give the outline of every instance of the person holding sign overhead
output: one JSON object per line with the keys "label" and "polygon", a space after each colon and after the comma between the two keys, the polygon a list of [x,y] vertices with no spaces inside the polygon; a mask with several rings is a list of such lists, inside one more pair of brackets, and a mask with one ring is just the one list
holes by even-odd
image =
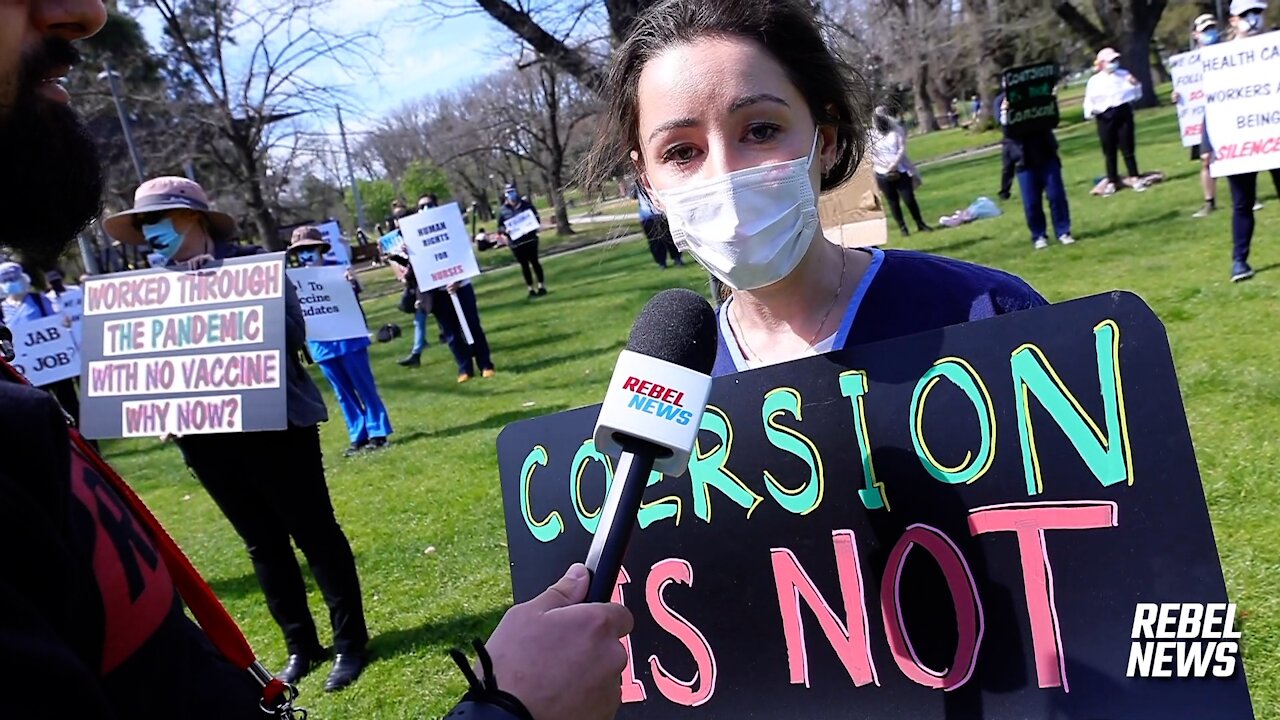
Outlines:
{"label": "person holding sign overhead", "polygon": [[1101,142],[1110,186],[1103,194],[1111,195],[1122,186],[1123,182],[1118,173],[1117,154],[1123,154],[1128,174],[1128,185],[1136,191],[1145,191],[1145,185],[1139,173],[1135,152],[1135,123],[1132,103],[1141,97],[1141,85],[1134,76],[1120,67],[1120,54],[1108,46],[1099,51],[1094,62],[1095,73],[1087,82],[1084,103],[1085,120],[1097,117],[1097,129]]}
{"label": "person holding sign overhead", "polygon": [[520,195],[514,183],[508,183],[504,190],[504,200],[498,212],[499,232],[506,234],[509,239],[508,243],[519,264],[531,298],[546,295],[543,270],[538,258],[539,239],[537,233],[540,223],[540,217],[531,203]]}
{"label": "person holding sign overhead", "polygon": [[[379,450],[387,447],[392,428],[387,411],[378,391],[367,352],[371,343],[367,332],[350,338],[331,340],[308,340],[308,346],[311,357],[318,365],[333,389],[348,429],[350,445],[343,455],[350,457],[368,450]],[[320,267],[326,265],[325,256],[331,247],[318,228],[305,226],[294,230],[288,251],[296,257],[302,267]],[[348,269],[347,280],[352,280]]]}
{"label": "person holding sign overhead", "polygon": [[918,252],[844,248],[824,238],[817,210],[818,194],[847,184],[865,158],[872,91],[827,42],[811,7],[802,0],[665,0],[639,17],[630,38],[615,51],[603,94],[606,106],[586,174],[590,181],[604,183],[623,158],[629,157],[642,185],[669,218],[675,240],[725,286],[725,300],[719,307],[720,343],[714,374],[722,375],[1046,304],[1044,299],[1021,279],[999,271]]}
{"label": "person holding sign overhead", "polygon": [[[358,679],[366,663],[368,637],[358,576],[350,544],[334,515],[325,476],[318,424],[329,419],[323,398],[299,359],[306,347],[305,321],[297,292],[288,281],[284,285],[287,352],[284,357],[288,429],[267,432],[198,434],[175,438],[187,464],[244,541],[271,613],[284,633],[289,659],[277,677],[293,685],[327,658],[308,607],[306,587],[291,541],[304,553],[329,608],[336,659],[324,688],[328,691],[340,690]],[[230,215],[212,210],[202,186],[184,177],[160,177],[145,182],[136,190],[134,208],[111,216],[102,223],[107,233],[123,243],[149,246],[156,261],[177,268],[198,269],[224,259],[261,252],[259,247],[232,244],[238,229]],[[282,458],[277,464],[264,458]]]}

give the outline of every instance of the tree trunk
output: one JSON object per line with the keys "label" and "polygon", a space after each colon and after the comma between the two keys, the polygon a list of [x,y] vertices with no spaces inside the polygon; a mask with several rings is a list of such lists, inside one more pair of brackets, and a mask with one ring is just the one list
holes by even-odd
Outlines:
{"label": "tree trunk", "polygon": [[548,188],[549,197],[553,206],[556,225],[557,234],[562,235],[575,234],[570,223],[563,192],[562,169],[563,157],[552,161],[545,178]]}
{"label": "tree trunk", "polygon": [[1155,43],[1151,43],[1151,60],[1154,77],[1157,84],[1168,83],[1173,81],[1159,53],[1159,50]]}
{"label": "tree trunk", "polygon": [[933,106],[933,101],[929,91],[929,85],[928,62],[921,61],[916,64],[914,84],[915,90],[915,109],[921,132],[933,132],[941,129]]}
{"label": "tree trunk", "polygon": [[285,244],[279,236],[276,220],[267,202],[263,187],[263,182],[253,150],[237,143],[236,147],[241,159],[241,163],[244,171],[247,195],[246,203],[252,213],[254,222],[257,228],[260,242],[270,251],[280,251],[285,249]]}
{"label": "tree trunk", "polygon": [[1152,81],[1151,60],[1151,49],[1153,34],[1151,28],[1139,27],[1134,29],[1128,38],[1128,45],[1124,53],[1125,65],[1134,78],[1142,85],[1142,97],[1135,103],[1136,107],[1146,108],[1155,107],[1159,104]]}

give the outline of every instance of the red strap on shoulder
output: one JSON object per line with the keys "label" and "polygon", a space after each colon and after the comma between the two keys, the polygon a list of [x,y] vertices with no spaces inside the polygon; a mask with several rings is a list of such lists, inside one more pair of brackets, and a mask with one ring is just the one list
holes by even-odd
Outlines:
{"label": "red strap on shoulder", "polygon": [[[236,667],[250,672],[263,688],[263,700],[266,707],[287,707],[297,692],[270,675],[257,660],[252,649],[243,633],[209,586],[177,544],[134,491],[79,433],[77,429],[68,426],[72,449],[111,486],[146,531],[160,554],[180,594],[201,628],[221,654]],[[26,379],[6,362],[0,361],[0,368],[11,381],[29,385]]]}

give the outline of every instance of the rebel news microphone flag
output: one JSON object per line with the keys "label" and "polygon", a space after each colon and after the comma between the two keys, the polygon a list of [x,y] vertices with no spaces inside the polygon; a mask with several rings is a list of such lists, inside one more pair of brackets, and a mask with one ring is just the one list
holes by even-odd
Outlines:
{"label": "rebel news microphone flag", "polygon": [[653,297],[637,317],[626,345],[618,360],[596,424],[593,440],[598,451],[611,455],[620,451],[619,463],[602,510],[601,519],[585,562],[592,575],[586,602],[607,602],[611,599],[625,552],[652,470],[674,477],[685,472],[711,389],[711,373],[717,354],[717,319],[705,297],[686,289],[669,289]]}

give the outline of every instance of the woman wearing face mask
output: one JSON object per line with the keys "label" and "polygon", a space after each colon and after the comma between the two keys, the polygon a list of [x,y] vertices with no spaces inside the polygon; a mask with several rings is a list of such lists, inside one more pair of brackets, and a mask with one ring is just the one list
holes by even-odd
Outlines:
{"label": "woman wearing face mask", "polygon": [[1104,194],[1111,195],[1122,186],[1124,180],[1118,175],[1117,152],[1123,155],[1128,173],[1129,186],[1136,191],[1146,190],[1141,178],[1135,154],[1135,121],[1131,103],[1141,98],[1141,85],[1129,72],[1120,67],[1120,54],[1111,47],[1100,50],[1095,59],[1095,73],[1087,83],[1084,102],[1085,120],[1097,117],[1097,128],[1103,150],[1107,175],[1110,185]]}
{"label": "woman wearing face mask", "polygon": [[[1233,259],[1230,279],[1233,283],[1251,279],[1255,274],[1248,262],[1255,228],[1255,212],[1260,207],[1257,202],[1257,192],[1258,180],[1256,171],[1226,177],[1232,196],[1233,213],[1232,222],[1233,246]],[[1230,6],[1233,40],[1251,37],[1265,32],[1265,14],[1268,4],[1262,0],[1233,0]],[[1213,163],[1214,148],[1206,123],[1202,144]],[[1280,195],[1280,168],[1269,171]]]}
{"label": "woman wearing face mask", "polygon": [[534,218],[540,222],[540,217],[531,203],[520,195],[514,183],[506,184],[504,192],[504,199],[498,214],[499,232],[506,233],[509,239],[508,244],[520,265],[522,273],[528,289],[530,298],[538,297],[546,295],[543,270],[538,258],[539,248],[539,240],[536,230],[516,237],[505,229],[506,222],[526,211],[531,211]]}
{"label": "woman wearing face mask", "polygon": [[643,186],[668,217],[676,243],[689,252],[725,286],[728,295],[718,311],[721,334],[715,374],[721,375],[1045,304],[1044,299],[1020,279],[1002,272],[917,252],[847,249],[824,239],[818,218],[817,194],[839,188],[853,176],[864,156],[870,91],[853,70],[826,45],[809,4],[801,0],[665,0],[641,15],[630,38],[615,51],[603,93],[607,105],[587,173],[588,181],[604,182],[628,156]]}
{"label": "woman wearing face mask", "polygon": [[918,172],[907,156],[907,131],[889,115],[887,108],[880,106],[875,109],[872,129],[869,142],[877,185],[882,195],[887,199],[891,212],[903,236],[910,236],[902,211],[901,200],[905,202],[918,230],[925,233],[933,231],[923,220],[915,195],[915,190],[919,181]]}
{"label": "woman wearing face mask", "polygon": [[[368,636],[357,572],[350,544],[335,518],[325,478],[318,424],[328,419],[321,394],[299,360],[306,347],[305,320],[293,285],[285,281],[285,376],[288,428],[280,431],[192,435],[175,438],[187,464],[244,541],[272,616],[283,630],[289,657],[278,677],[293,685],[328,657],[308,608],[306,587],[291,542],[303,552],[328,606],[334,637],[335,663],[325,685],[326,691],[335,691],[355,682],[366,664]],[[231,216],[212,210],[203,188],[189,179],[163,176],[143,183],[136,192],[134,209],[108,217],[103,224],[107,233],[121,242],[151,247],[153,265],[194,270],[219,260],[260,252],[260,248],[232,244],[237,229]]]}
{"label": "woman wearing face mask", "polygon": [[[369,360],[368,347],[372,344],[367,334],[352,338],[322,341],[310,340],[308,344],[310,356],[318,365],[334,391],[348,430],[350,445],[344,454],[349,457],[368,451],[386,449],[392,429],[387,411],[378,391]],[[304,226],[294,230],[289,250],[302,267],[320,267],[326,264],[325,255],[331,247],[317,227]],[[355,285],[349,269],[346,278]]]}
{"label": "woman wearing face mask", "polygon": [[[1200,177],[1205,200],[1202,208],[1193,214],[1193,218],[1204,218],[1216,210],[1216,179],[1211,176],[1210,169],[1211,154],[1204,148],[1202,132],[1202,140],[1200,145],[1193,146],[1190,151],[1191,160],[1202,162]],[[1199,16],[1193,21],[1190,50],[1193,51],[1218,43],[1220,38],[1216,20],[1213,15],[1207,13]],[[1175,89],[1172,93],[1172,102],[1176,105],[1181,105],[1185,99]]]}
{"label": "woman wearing face mask", "polygon": [[[64,326],[71,329],[71,320],[58,310],[50,299],[33,288],[30,277],[17,262],[0,262],[0,294],[4,297],[1,305],[3,322],[17,337],[23,324],[57,315],[64,315]],[[54,396],[69,416],[79,422],[79,399],[75,379],[66,379],[39,387]]]}

